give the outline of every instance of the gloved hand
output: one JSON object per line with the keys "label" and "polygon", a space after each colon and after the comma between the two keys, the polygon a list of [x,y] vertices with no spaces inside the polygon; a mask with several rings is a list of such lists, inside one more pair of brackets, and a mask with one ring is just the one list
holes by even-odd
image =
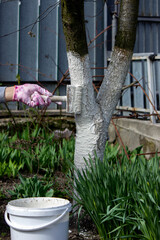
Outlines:
{"label": "gloved hand", "polygon": [[[14,87],[13,100],[14,101],[19,101],[26,104],[31,107],[40,106],[38,105],[47,106],[51,103],[51,101],[49,97],[53,94],[43,88],[39,86],[36,84],[24,84],[22,85],[17,85]],[[43,95],[47,96],[44,99],[40,96]]]}

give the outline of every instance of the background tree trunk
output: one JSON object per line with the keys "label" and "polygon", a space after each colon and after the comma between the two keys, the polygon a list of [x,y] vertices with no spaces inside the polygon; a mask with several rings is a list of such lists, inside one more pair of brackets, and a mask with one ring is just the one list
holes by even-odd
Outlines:
{"label": "background tree trunk", "polygon": [[93,158],[95,151],[102,160],[108,133],[108,129],[111,117],[120,97],[122,87],[126,77],[133,51],[136,32],[136,26],[138,11],[138,6],[139,0],[122,0],[121,3],[120,15],[117,36],[115,46],[108,69],[106,73],[97,98],[96,98],[92,84],[92,80],[89,57],[88,53],[85,30],[84,23],[84,10],[82,4],[83,1],[79,0],[61,0],[62,10],[62,17],[64,32],[66,39],[68,61],[71,81],[71,86],[75,87],[82,86],[81,114],[75,114],[76,130],[75,161],[75,165],[79,168],[84,167],[84,158],[88,158],[88,154]]}

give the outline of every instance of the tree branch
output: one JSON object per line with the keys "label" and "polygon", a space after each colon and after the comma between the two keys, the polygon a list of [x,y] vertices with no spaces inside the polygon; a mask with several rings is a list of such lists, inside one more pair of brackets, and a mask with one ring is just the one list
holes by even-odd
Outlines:
{"label": "tree branch", "polygon": [[134,46],[135,42],[136,34],[136,30],[138,14],[139,6],[139,0],[121,0],[120,9],[120,15],[118,21],[118,29],[115,44],[115,46],[123,49],[127,49],[133,51]]}
{"label": "tree branch", "polygon": [[115,47],[111,57],[111,60],[106,73],[98,94],[97,97],[97,101],[100,105],[105,119],[109,123],[116,106],[121,95],[121,91],[124,84],[125,79],[127,75],[130,62],[132,56],[136,33],[136,28],[138,13],[138,6],[139,0],[122,0],[121,3],[119,22],[118,26],[118,30],[116,40]]}
{"label": "tree branch", "polygon": [[82,0],[61,0],[62,18],[64,34],[66,39],[67,52],[71,51],[72,52],[77,53],[82,57],[87,54],[88,54],[88,49],[87,45],[85,29],[84,16],[84,1]]}

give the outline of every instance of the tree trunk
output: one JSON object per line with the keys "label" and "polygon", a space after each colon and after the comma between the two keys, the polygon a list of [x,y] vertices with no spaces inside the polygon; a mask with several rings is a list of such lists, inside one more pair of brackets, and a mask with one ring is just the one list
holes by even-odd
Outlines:
{"label": "tree trunk", "polygon": [[82,86],[81,108],[81,112],[77,114],[75,112],[76,131],[75,162],[76,167],[80,168],[84,168],[84,158],[88,158],[88,156],[94,157],[95,151],[102,160],[108,133],[108,129],[111,117],[120,97],[122,87],[126,77],[130,61],[132,56],[136,31],[136,22],[138,11],[138,0],[122,0],[121,5],[121,9],[116,45],[112,55],[108,70],[106,73],[97,98],[96,99],[92,83],[92,79],[86,39],[84,24],[84,10],[82,4],[83,0],[61,0],[62,10],[62,18],[64,31],[66,39],[68,61],[71,81],[71,86],[77,87]]}
{"label": "tree trunk", "polygon": [[83,57],[79,55],[72,52],[67,52],[71,81],[71,85],[76,87],[81,85],[82,89],[82,93],[81,112],[80,114],[75,114],[76,132],[76,136],[75,153],[74,162],[77,168],[84,168],[84,158],[88,159],[89,155],[93,158],[96,151],[98,157],[102,158],[103,153],[101,150],[101,146],[102,142],[101,139],[103,134],[103,141],[105,146],[106,140],[106,136],[104,129],[104,124],[101,111],[99,104],[96,103],[95,98],[94,90],[92,84],[92,78],[91,74],[89,58],[88,54]]}
{"label": "tree trunk", "polygon": [[82,87],[82,91],[81,114],[75,114],[76,130],[75,159],[75,165],[79,168],[84,167],[84,158],[88,158],[88,156],[94,157],[95,150],[99,158],[100,156],[101,152],[99,148],[100,138],[102,134],[103,128],[103,121],[101,112],[99,106],[96,102],[93,88],[92,83],[92,78],[91,74],[89,58],[88,54],[82,57],[78,54],[71,52],[67,52],[71,81],[71,85],[75,87],[80,86]]}

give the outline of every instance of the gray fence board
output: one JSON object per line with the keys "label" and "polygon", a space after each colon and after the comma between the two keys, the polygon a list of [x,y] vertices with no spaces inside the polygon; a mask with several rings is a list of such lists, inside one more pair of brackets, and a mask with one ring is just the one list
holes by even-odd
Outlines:
{"label": "gray fence board", "polygon": [[153,52],[158,53],[158,40],[159,42],[158,37],[157,28],[159,32],[158,25],[159,24],[153,24],[153,36],[155,36],[154,40],[153,51]]}
{"label": "gray fence board", "polygon": [[139,15],[144,16],[159,16],[160,12],[160,7],[159,0],[152,0],[154,1],[148,0],[141,0],[140,2]]}
{"label": "gray fence board", "polygon": [[[143,65],[143,72],[142,81],[140,82],[144,88],[145,91],[148,96],[149,96],[148,81],[148,72],[147,65],[147,61],[145,60],[146,61],[142,61]],[[148,101],[147,97],[145,97],[145,106],[143,107],[147,107],[145,108],[149,109],[149,99]]]}
{"label": "gray fence board", "polygon": [[[2,38],[0,38],[0,70],[1,82],[14,81],[15,81],[18,70],[17,66],[18,62],[18,52],[19,36],[19,32],[12,34]],[[13,32],[19,29],[19,4],[18,0],[13,2],[7,2],[3,4],[0,4],[0,25],[1,23],[0,32],[0,36],[2,36],[11,32]]]}
{"label": "gray fence board", "polygon": [[158,10],[157,5],[158,7],[158,1],[156,0],[154,1],[152,1],[153,7],[153,16],[158,16]]}
{"label": "gray fence board", "polygon": [[[34,27],[32,31],[35,36],[31,37],[28,33],[32,28],[32,26],[29,27],[20,32],[20,64],[25,67],[20,67],[19,73],[22,80],[23,81],[36,81],[38,77],[38,72],[37,74],[38,66],[38,29],[39,25],[37,22]],[[39,15],[39,11],[38,0],[23,0],[21,1],[20,12],[20,28],[22,28],[29,25],[29,24],[34,23]],[[28,68],[29,70],[25,69]]]}
{"label": "gray fence board", "polygon": [[40,22],[39,46],[39,71],[44,74],[39,74],[39,81],[57,81],[57,76],[58,56],[57,57],[58,50],[58,36],[57,27],[59,19],[58,18],[58,12],[57,8],[55,4],[56,1],[51,0],[43,1],[45,0],[41,1],[40,10],[40,15],[43,13],[42,18],[47,14],[48,14],[46,18],[41,21]]}
{"label": "gray fence board", "polygon": [[160,78],[159,80],[160,72],[160,60],[157,60],[155,63],[155,73],[157,77],[156,78],[156,88],[157,102],[157,106],[159,110],[160,108]]}
{"label": "gray fence board", "polygon": [[156,62],[153,62],[153,82],[154,94],[153,92],[154,96],[154,105],[157,110],[157,92],[156,94],[157,90],[156,92],[157,88],[157,83],[156,68]]}

